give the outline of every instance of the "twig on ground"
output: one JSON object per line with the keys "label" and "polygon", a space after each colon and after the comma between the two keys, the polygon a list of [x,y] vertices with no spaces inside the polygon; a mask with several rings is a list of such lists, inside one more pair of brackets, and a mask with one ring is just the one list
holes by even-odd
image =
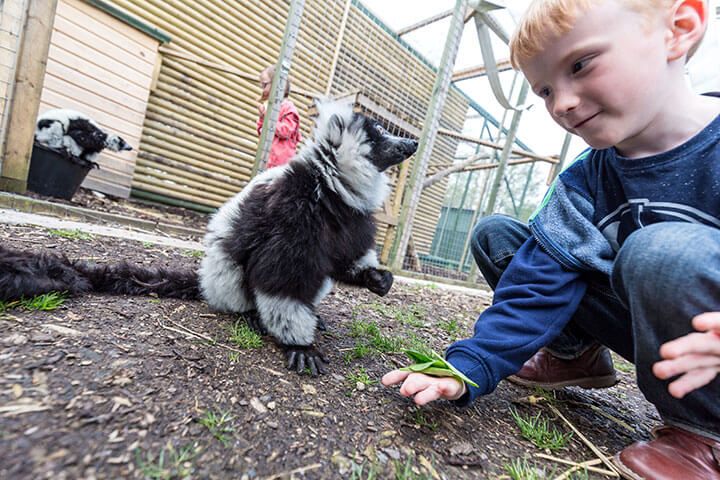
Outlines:
{"label": "twig on ground", "polygon": [[595,467],[593,466],[602,463],[602,460],[598,459],[595,459],[580,463],[578,463],[568,460],[555,457],[545,454],[541,453],[537,453],[534,457],[540,458],[575,467],[579,467],[581,469],[586,469],[593,472],[614,477],[616,476],[614,472],[607,470]]}
{"label": "twig on ground", "polygon": [[295,474],[303,473],[308,471],[320,468],[322,466],[320,463],[316,463],[304,467],[300,467],[292,470],[287,471],[272,475],[265,480],[274,480],[286,477],[292,478]]}
{"label": "twig on ground", "polygon": [[616,466],[601,452],[597,446],[596,446],[589,440],[568,420],[567,420],[557,408],[551,404],[548,404],[548,407],[572,429],[578,436],[602,461],[614,474],[614,477],[621,477]]}

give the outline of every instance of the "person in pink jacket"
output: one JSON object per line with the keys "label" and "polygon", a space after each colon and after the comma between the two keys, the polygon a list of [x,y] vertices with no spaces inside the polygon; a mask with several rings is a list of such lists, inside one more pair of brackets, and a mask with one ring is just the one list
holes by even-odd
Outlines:
{"label": "person in pink jacket", "polygon": [[[290,80],[288,79],[285,89],[284,99],[281,105],[268,160],[266,168],[271,168],[288,163],[295,153],[297,145],[301,140],[300,128],[300,118],[296,107],[288,97],[290,89]],[[269,66],[260,73],[260,83],[262,90],[261,102],[258,107],[259,117],[257,124],[257,133],[261,134],[265,116],[267,102],[270,92],[275,66]]]}

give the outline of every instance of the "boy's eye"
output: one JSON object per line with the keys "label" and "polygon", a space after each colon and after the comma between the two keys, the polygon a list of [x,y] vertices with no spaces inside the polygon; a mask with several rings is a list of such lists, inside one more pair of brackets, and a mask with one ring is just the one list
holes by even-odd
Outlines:
{"label": "boy's eye", "polygon": [[550,94],[551,92],[549,88],[548,87],[544,87],[540,89],[539,89],[537,93],[542,98],[547,98]]}
{"label": "boy's eye", "polygon": [[586,67],[590,59],[583,59],[577,61],[573,63],[571,70],[573,74],[575,74],[579,72]]}

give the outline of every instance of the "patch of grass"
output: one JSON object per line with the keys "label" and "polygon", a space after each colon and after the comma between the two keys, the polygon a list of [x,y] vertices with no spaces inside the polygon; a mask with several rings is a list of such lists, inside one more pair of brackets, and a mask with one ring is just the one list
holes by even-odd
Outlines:
{"label": "patch of grass", "polygon": [[367,386],[374,384],[376,381],[371,379],[363,367],[359,367],[359,369],[355,372],[348,374],[347,379],[354,387],[357,383],[361,383]]}
{"label": "patch of grass", "polygon": [[42,311],[52,311],[61,307],[64,303],[67,297],[66,292],[49,292],[49,293],[36,296],[28,299],[24,298],[12,301],[0,301],[0,313],[13,308],[22,308],[27,310]]}
{"label": "patch of grass", "polygon": [[618,370],[624,373],[631,373],[635,372],[635,365],[625,360],[620,357],[614,357],[614,367]]}
{"label": "patch of grass", "polygon": [[379,334],[370,338],[370,342],[373,347],[378,351],[382,353],[392,353],[401,352],[404,348],[404,343],[402,339],[398,337],[391,336]]}
{"label": "patch of grass", "polygon": [[201,258],[204,256],[204,252],[201,250],[185,250],[183,253],[184,256],[192,258]]}
{"label": "patch of grass", "polygon": [[24,299],[20,301],[22,307],[29,310],[48,311],[55,310],[63,305],[67,297],[66,292],[49,292],[49,293],[36,296],[30,299]]}
{"label": "patch of grass", "polygon": [[230,327],[230,337],[229,341],[235,345],[243,349],[255,349],[260,348],[264,345],[261,336],[243,321],[239,320]]}
{"label": "patch of grass", "polygon": [[430,421],[427,417],[422,409],[419,408],[414,411],[413,415],[413,419],[416,425],[421,427],[425,427],[432,431],[436,431],[438,427],[437,422]]}
{"label": "patch of grass", "polygon": [[50,235],[57,236],[68,239],[77,240],[90,240],[95,237],[91,234],[78,229],[71,230],[61,229],[46,229]]}
{"label": "patch of grass", "polygon": [[440,329],[444,331],[448,336],[452,338],[456,338],[460,331],[460,326],[456,317],[451,319],[439,322]]}
{"label": "patch of grass", "polygon": [[391,318],[399,322],[404,325],[410,326],[415,328],[419,328],[424,326],[423,320],[426,315],[427,311],[425,306],[418,304],[412,304],[405,306],[394,306],[376,302],[367,305],[368,308],[378,313],[387,318]]}
{"label": "patch of grass", "polygon": [[370,345],[367,341],[362,340],[355,344],[352,350],[345,352],[343,356],[344,362],[349,365],[353,360],[360,359],[375,353],[375,351]]}
{"label": "patch of grass", "polygon": [[198,454],[200,450],[195,443],[176,450],[169,442],[160,452],[157,456],[148,451],[143,459],[139,449],[135,449],[136,463],[137,467],[144,477],[154,480],[191,479],[194,471],[192,461]]}
{"label": "patch of grass", "polygon": [[414,459],[410,456],[404,463],[398,460],[393,462],[395,470],[394,480],[432,480],[433,476],[432,475],[420,472],[418,468],[414,464]]}
{"label": "patch of grass", "polygon": [[564,448],[572,437],[572,432],[568,433],[563,433],[550,423],[547,419],[543,417],[541,412],[534,416],[524,416],[514,409],[511,409],[511,414],[514,420],[520,429],[522,437],[530,441],[537,447],[541,449],[548,449],[552,451]]}
{"label": "patch of grass", "polygon": [[504,469],[512,480],[543,480],[552,477],[552,474],[548,474],[544,468],[539,468],[531,464],[524,458],[516,458],[510,463],[504,465]]}
{"label": "patch of grass", "polygon": [[379,465],[376,463],[370,463],[364,462],[360,465],[353,463],[352,465],[349,480],[376,480],[380,478],[381,471]]}
{"label": "patch of grass", "polygon": [[357,338],[360,337],[367,342],[357,342],[354,354],[355,358],[361,358],[369,354],[368,347],[382,353],[392,353],[401,351],[404,347],[404,341],[397,337],[383,335],[375,322],[369,322],[361,320],[353,320],[350,326],[350,335]]}
{"label": "patch of grass", "polygon": [[228,436],[234,432],[234,428],[230,424],[234,417],[230,416],[230,412],[220,412],[219,414],[212,411],[206,411],[198,421],[201,424],[208,428],[212,435],[222,443],[224,447],[228,446],[230,442]]}

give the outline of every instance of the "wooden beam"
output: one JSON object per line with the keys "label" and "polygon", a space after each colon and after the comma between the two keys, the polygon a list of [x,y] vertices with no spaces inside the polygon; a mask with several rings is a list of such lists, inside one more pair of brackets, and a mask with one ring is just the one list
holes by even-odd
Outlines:
{"label": "wooden beam", "polygon": [[0,173],[0,190],[24,193],[27,188],[27,180],[34,137],[35,125],[38,114],[56,8],[58,0],[28,0],[27,13],[17,58],[14,89],[8,114],[4,156]]}
{"label": "wooden beam", "polygon": [[[452,81],[455,82],[480,77],[486,75],[487,71],[485,65],[478,65],[480,66],[471,67],[459,70],[453,73]],[[499,72],[507,71],[513,69],[510,60],[502,60],[497,63],[497,68]]]}
{"label": "wooden beam", "polygon": [[[492,142],[475,137],[458,133],[445,129],[438,129],[438,133],[444,135],[463,140],[468,142],[477,144],[500,150],[504,149],[504,145]],[[548,163],[555,164],[559,162],[558,158],[539,155],[522,149],[512,148],[511,153],[524,157],[530,158]]]}

